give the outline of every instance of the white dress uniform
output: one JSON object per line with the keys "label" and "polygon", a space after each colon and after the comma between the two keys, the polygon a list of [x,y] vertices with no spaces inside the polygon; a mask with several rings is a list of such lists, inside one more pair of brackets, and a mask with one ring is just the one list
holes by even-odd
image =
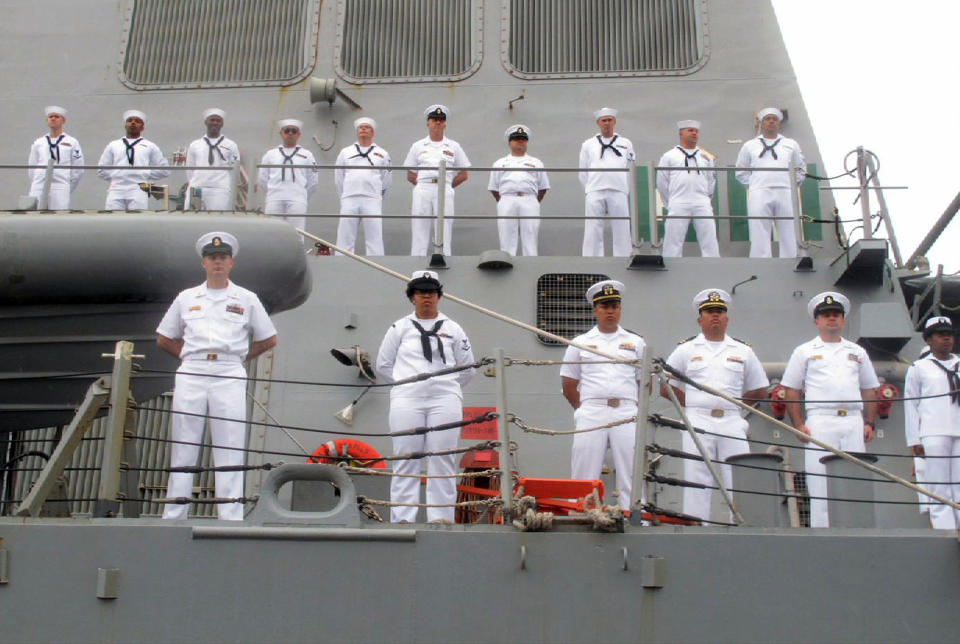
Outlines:
{"label": "white dress uniform", "polygon": [[[264,214],[279,215],[296,228],[305,229],[306,219],[303,215],[307,212],[309,199],[315,191],[318,183],[318,174],[316,170],[305,168],[260,168],[258,175],[258,182],[265,195]],[[261,159],[261,164],[290,165],[316,165],[315,157],[310,151],[298,145],[293,148],[288,148],[281,146],[268,150]]]}
{"label": "white dress uniform", "polygon": [[[580,171],[578,177],[585,190],[585,217],[629,217],[629,175],[625,173]],[[635,153],[630,140],[615,133],[612,137],[606,138],[598,134],[585,140],[581,146],[579,157],[579,168],[626,168],[635,163]],[[586,219],[585,223],[582,256],[604,256],[604,219]],[[631,255],[632,245],[629,219],[618,219],[610,222],[612,234],[613,256],[623,257]]]}
{"label": "white dress uniform", "polygon": [[[28,165],[46,165],[52,158],[56,163],[57,169],[53,170],[48,196],[47,209],[52,210],[70,210],[70,198],[84,173],[83,168],[70,168],[70,166],[84,166],[84,157],[79,141],[75,138],[64,133],[55,138],[46,135],[38,138],[32,144],[28,159]],[[46,171],[42,169],[31,169],[27,171],[31,182],[29,195],[39,199],[42,194]]]}
{"label": "white dress uniform", "polygon": [[[868,355],[861,346],[846,339],[833,343],[828,343],[818,337],[798,346],[791,355],[781,380],[782,386],[805,391],[806,424],[812,436],[844,451],[861,453],[864,449],[861,389],[874,389],[880,384]],[[811,497],[826,497],[828,489],[824,466],[819,460],[830,453],[809,445],[805,451],[805,466],[808,490]],[[828,505],[826,500],[810,498],[810,527],[829,527]],[[850,401],[846,402],[817,402],[834,400]]]}
{"label": "white dress uniform", "polygon": [[[769,382],[760,362],[750,346],[727,335],[721,341],[709,342],[702,333],[679,345],[668,358],[667,364],[695,382],[715,388],[732,397],[742,397],[744,392],[767,387]],[[725,461],[730,456],[751,452],[746,438],[749,423],[743,418],[739,407],[723,399],[678,381],[675,385],[685,393],[685,408],[692,425],[721,436],[705,434],[699,437],[710,458],[719,462],[718,467],[728,491],[732,486],[732,468]],[[709,520],[711,490],[685,487],[683,491],[683,513]],[[684,477],[687,481],[709,485],[716,485],[707,465],[701,461],[684,459]],[[693,454],[700,454],[689,433],[683,432],[683,451]]]}
{"label": "white dress uniform", "polygon": [[[140,188],[140,184],[152,182],[170,176],[170,170],[122,170],[98,169],[98,176],[110,182],[105,205],[105,210],[145,210],[148,206],[148,194]],[[98,162],[99,166],[167,166],[168,162],[159,147],[154,143],[142,137],[131,139],[122,137],[109,143],[104,150]]]}
{"label": "white dress uniform", "polygon": [[[580,407],[574,411],[575,429],[593,427],[637,415],[638,383],[641,377],[641,369],[631,365],[595,361],[607,360],[594,353],[568,345],[563,359],[565,363],[560,370],[561,377],[579,380]],[[636,422],[631,422],[604,429],[574,435],[571,459],[571,474],[574,479],[594,480],[599,478],[608,444],[612,453],[621,509],[631,509],[632,477],[636,430]],[[625,359],[642,359],[645,343],[641,336],[619,327],[612,333],[602,333],[595,325],[590,331],[574,338],[573,342]]]}
{"label": "white dress uniform", "polygon": [[[337,234],[337,245],[354,252],[358,227],[361,220],[351,215],[364,215],[377,216],[363,219],[366,256],[384,256],[382,232],[382,200],[391,186],[392,175],[390,170],[352,170],[336,169],[334,175],[337,192],[340,199],[340,216]],[[368,148],[356,142],[341,149],[334,164],[363,167],[391,166],[392,162],[388,152],[373,142]]]}
{"label": "white dress uniform", "polygon": [[[445,211],[443,254],[449,256],[451,253],[452,235],[454,212],[454,190],[451,183],[457,174],[471,165],[468,157],[460,145],[455,141],[446,137],[439,142],[431,140],[428,136],[413,143],[404,161],[403,166],[438,166],[441,159],[445,160],[448,168],[455,168],[446,172]],[[426,256],[432,240],[431,235],[437,213],[437,183],[438,171],[434,169],[417,170],[417,183],[413,189],[411,213],[414,217],[431,217],[411,220],[412,237],[411,242],[411,256]]]}
{"label": "white dress uniform", "polygon": [[201,202],[204,210],[223,211],[234,210],[234,205],[230,203],[231,189],[231,166],[240,163],[240,154],[238,145],[232,140],[224,136],[211,139],[206,135],[190,143],[187,151],[186,166],[204,166],[225,168],[221,170],[204,170],[188,171],[188,196],[190,188],[199,188],[201,192]]}
{"label": "white dress uniform", "polygon": [[[664,257],[680,257],[688,227],[692,220],[703,257],[720,257],[711,199],[716,185],[716,173],[711,171],[701,172],[698,168],[711,168],[715,166],[715,159],[711,154],[698,147],[691,150],[676,146],[662,155],[658,163],[660,167],[695,168],[691,170],[660,170],[657,175],[657,187],[668,210],[662,252]],[[710,219],[690,219],[690,217],[709,217]]]}
{"label": "white dress uniform", "polygon": [[[418,319],[414,313],[397,320],[387,331],[378,352],[376,371],[389,382],[397,381],[422,373],[432,372],[448,367],[473,363],[474,359],[469,340],[461,326],[440,312],[436,319]],[[462,388],[474,375],[474,368],[393,387],[390,396],[389,426],[392,432],[459,421],[463,419]],[[419,435],[394,437],[392,441],[394,454],[406,454],[421,451],[438,451],[456,448],[460,429],[454,428]],[[456,500],[456,478],[433,479],[426,483],[426,503],[431,504],[453,504]],[[391,501],[416,504],[419,500],[420,478],[393,477],[391,483]],[[427,475],[450,475],[456,473],[457,455],[427,456]],[[393,507],[391,511],[391,522],[415,522],[418,509],[414,507]],[[421,474],[421,459],[394,461],[393,472],[405,474]],[[453,522],[454,508],[427,508],[427,521],[445,520]],[[425,346],[430,346],[430,359],[425,356]]]}
{"label": "white dress uniform", "polygon": [[[960,358],[952,354],[948,360],[942,361],[930,354],[914,363],[907,371],[904,390],[905,403],[904,414],[906,443],[910,446],[922,444],[926,458],[918,459],[924,461],[925,471],[921,477],[930,482],[925,485],[930,490],[954,501],[960,500],[960,395],[955,396],[947,395],[950,391],[960,388],[957,372],[960,367]],[[930,506],[930,518],[934,528],[954,530],[960,525],[960,512],[923,496],[925,501],[934,503]],[[924,485],[918,470],[917,481]],[[910,400],[919,397],[927,398]]]}
{"label": "white dress uniform", "polygon": [[512,255],[517,255],[519,239],[524,256],[536,256],[538,252],[538,238],[540,223],[540,203],[537,198],[539,190],[550,190],[550,185],[546,172],[525,171],[521,168],[544,168],[543,163],[538,159],[527,154],[520,156],[508,155],[499,159],[492,166],[496,168],[512,168],[508,170],[498,170],[491,172],[487,189],[500,193],[500,199],[497,203],[497,217],[520,217],[524,219],[498,219],[498,227],[500,249]]}
{"label": "white dress uniform", "polygon": [[[237,420],[209,420],[215,466],[243,465],[245,452],[233,448],[244,448],[246,441],[246,372],[243,365],[251,341],[263,341],[278,333],[256,294],[231,282],[226,289],[209,289],[205,283],[180,292],[157,328],[157,333],[173,339],[182,339],[181,365],[176,376],[172,407],[171,436],[172,440],[201,443],[205,418],[175,413],[206,414]],[[220,498],[238,498],[243,496],[243,473],[217,471],[215,475],[216,496]],[[171,467],[194,466],[200,452],[200,446],[173,443],[171,447]],[[193,473],[170,473],[167,494],[168,498],[191,497]],[[220,519],[243,520],[243,505],[239,503],[217,505]],[[171,519],[187,519],[188,505],[167,504],[162,517]],[[212,376],[233,376],[241,379],[218,378],[186,374],[208,374]]]}
{"label": "white dress uniform", "polygon": [[[736,166],[743,169],[736,172],[736,179],[748,187],[748,223],[751,246],[750,257],[772,257],[771,240],[771,230],[775,220],[779,238],[780,258],[797,257],[797,243],[792,210],[791,190],[802,184],[806,170],[806,163],[799,145],[795,140],[781,136],[771,140],[759,136],[745,142],[739,153]],[[787,168],[792,160],[796,170],[796,177],[791,179],[786,172],[751,172],[749,168]],[[758,217],[776,217],[777,219],[754,219]]]}

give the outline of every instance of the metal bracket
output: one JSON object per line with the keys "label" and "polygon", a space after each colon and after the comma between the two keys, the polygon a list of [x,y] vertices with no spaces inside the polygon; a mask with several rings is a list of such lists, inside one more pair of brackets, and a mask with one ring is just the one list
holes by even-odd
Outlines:
{"label": "metal bracket", "polygon": [[[301,463],[299,464],[285,464],[269,472],[261,486],[259,500],[247,519],[249,523],[264,525],[306,524],[338,525],[354,528],[360,527],[361,519],[357,504],[356,489],[350,476],[340,468],[332,465],[325,465]],[[278,499],[278,492],[284,484],[295,480],[316,481],[326,481],[333,484],[339,489],[340,501],[332,510],[312,512],[293,511],[281,506]]]}

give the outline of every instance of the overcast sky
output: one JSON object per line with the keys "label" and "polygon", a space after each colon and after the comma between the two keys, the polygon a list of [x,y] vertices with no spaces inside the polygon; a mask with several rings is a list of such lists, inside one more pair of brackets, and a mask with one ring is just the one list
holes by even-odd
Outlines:
{"label": "overcast sky", "polygon": [[[934,0],[911,3],[889,0],[772,0],[829,175],[841,173],[843,156],[860,144],[880,156],[880,181],[886,186],[905,185],[910,189],[885,192],[904,260],[909,256],[960,189],[960,154],[955,153],[960,132],[960,78],[957,52],[960,3],[955,0]],[[928,254],[933,270],[941,262],[946,272],[960,271],[960,214]],[[860,216],[859,204],[851,204],[856,191],[838,191],[836,201],[843,219]],[[936,162],[950,167],[931,168]]]}

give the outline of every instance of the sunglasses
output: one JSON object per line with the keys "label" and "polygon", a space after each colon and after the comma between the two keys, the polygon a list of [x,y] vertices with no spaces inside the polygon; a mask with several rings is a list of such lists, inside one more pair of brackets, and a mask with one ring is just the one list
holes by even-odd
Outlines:
{"label": "sunglasses", "polygon": [[299,132],[298,128],[289,127],[288,128],[284,128],[280,131],[285,134],[295,134]]}

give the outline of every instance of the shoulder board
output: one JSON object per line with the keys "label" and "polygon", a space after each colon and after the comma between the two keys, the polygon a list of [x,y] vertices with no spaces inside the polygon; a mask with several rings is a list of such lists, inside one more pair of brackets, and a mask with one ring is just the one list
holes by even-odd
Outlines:
{"label": "shoulder board", "polygon": [[625,327],[623,327],[624,330],[628,332],[641,338],[643,338],[642,334],[639,333]]}
{"label": "shoulder board", "polygon": [[744,340],[731,336],[732,339],[736,341],[749,347],[753,345],[752,344]]}
{"label": "shoulder board", "polygon": [[682,340],[678,342],[678,345],[681,345],[687,342],[691,341],[697,337],[697,335],[694,335]]}
{"label": "shoulder board", "polygon": [[701,147],[699,147],[700,150],[702,154],[712,161],[716,159],[717,157],[715,154]]}

